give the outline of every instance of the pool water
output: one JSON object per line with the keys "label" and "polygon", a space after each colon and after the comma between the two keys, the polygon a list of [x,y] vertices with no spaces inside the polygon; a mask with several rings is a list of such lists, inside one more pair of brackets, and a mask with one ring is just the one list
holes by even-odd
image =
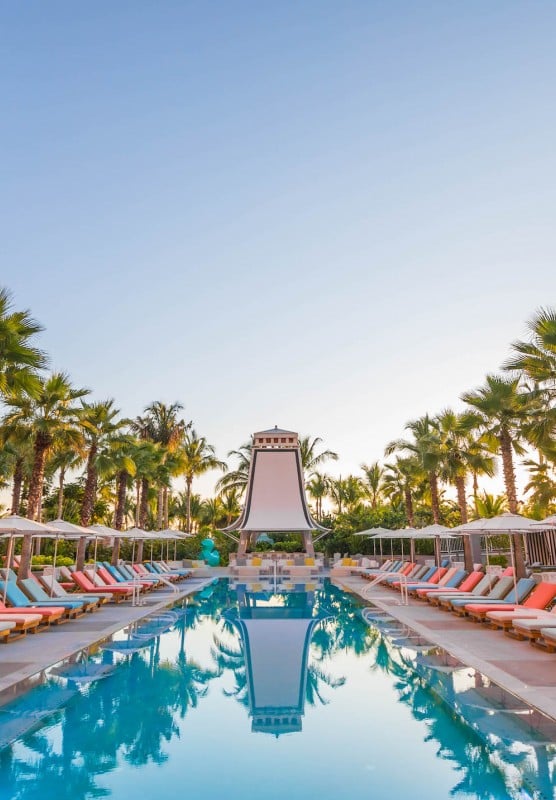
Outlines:
{"label": "pool water", "polygon": [[0,710],[0,800],[79,800],[98,797],[118,800],[139,797],[245,800],[330,800],[344,797],[421,800],[465,798],[476,800],[553,800],[556,782],[556,753],[554,724],[533,714],[478,674],[399,628],[396,622],[374,612],[330,583],[296,586],[235,585],[223,580],[187,599],[186,604],[119,634],[85,659],[53,668],[42,683]]}

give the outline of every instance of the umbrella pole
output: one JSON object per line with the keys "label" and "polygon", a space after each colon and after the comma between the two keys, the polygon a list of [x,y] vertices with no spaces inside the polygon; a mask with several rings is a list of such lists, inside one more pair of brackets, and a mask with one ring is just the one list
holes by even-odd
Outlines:
{"label": "umbrella pole", "polygon": [[153,562],[153,551],[154,545],[152,540],[151,539],[150,546],[150,556],[151,566]]}
{"label": "umbrella pole", "polygon": [[6,555],[6,569],[4,579],[4,586],[3,601],[4,607],[6,603],[7,588],[9,577],[9,570],[11,569],[11,565],[13,554],[13,534],[11,534],[8,543],[8,547]]}
{"label": "umbrella pole", "polygon": [[513,548],[513,542],[512,535],[510,532],[509,536],[510,556],[511,560],[511,564],[513,572],[514,592],[515,601],[517,604],[517,581],[515,561],[515,556]]}
{"label": "umbrella pole", "polygon": [[52,576],[53,580],[51,581],[50,590],[50,597],[54,597],[54,581],[56,577],[56,565],[58,545],[58,541],[59,537],[57,535],[55,538],[54,550],[53,561],[53,569]]}

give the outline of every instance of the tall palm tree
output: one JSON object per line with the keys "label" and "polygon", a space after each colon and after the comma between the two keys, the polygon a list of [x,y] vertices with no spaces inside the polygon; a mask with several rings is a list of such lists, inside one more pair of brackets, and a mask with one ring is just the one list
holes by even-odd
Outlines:
{"label": "tall palm tree", "polygon": [[[520,390],[520,378],[505,378],[495,375],[487,375],[485,384],[473,392],[464,393],[461,398],[476,411],[484,433],[497,443],[502,462],[505,488],[510,512],[517,513],[518,506],[513,454],[514,450],[520,454],[524,452],[520,442],[522,435],[521,427],[528,416],[528,396]],[[521,578],[525,573],[525,560],[521,534],[514,534],[513,539],[516,562],[516,572]]]}
{"label": "tall palm tree", "polygon": [[409,422],[404,426],[413,436],[412,440],[401,439],[390,442],[385,449],[385,454],[389,456],[398,451],[415,457],[427,476],[431,498],[431,506],[434,522],[438,525],[441,521],[438,475],[440,464],[440,439],[438,429],[433,419],[428,414]]}
{"label": "tall palm tree", "polygon": [[226,471],[224,475],[219,479],[216,485],[217,491],[221,492],[231,490],[237,491],[240,497],[244,495],[247,487],[251,458],[251,443],[246,442],[237,449],[228,452],[226,457],[236,459],[237,463],[235,469]]}
{"label": "tall palm tree", "polygon": [[364,495],[369,499],[373,510],[377,508],[382,494],[383,486],[384,469],[377,460],[369,465],[364,463],[359,466],[364,474],[362,482]]}
{"label": "tall palm tree", "polygon": [[[33,443],[33,462],[28,494],[27,515],[29,519],[39,519],[41,507],[46,460],[59,435],[70,438],[74,433],[77,441],[79,434],[76,424],[78,412],[76,401],[85,396],[89,390],[73,388],[66,373],[55,373],[40,382],[39,391],[33,396],[26,395],[10,396],[5,400],[9,409],[6,419],[7,425],[18,424],[27,426]],[[27,536],[23,538],[21,558],[20,574],[22,578],[28,577],[30,564],[32,544],[31,537]]]}
{"label": "tall palm tree", "polygon": [[33,338],[43,330],[42,326],[31,317],[29,311],[14,311],[11,294],[3,287],[0,291],[0,397],[8,395],[16,395],[21,393],[32,394],[39,390],[39,384],[37,372],[46,366],[46,355],[32,343]]}
{"label": "tall palm tree", "polygon": [[29,477],[32,464],[33,449],[30,440],[30,433],[26,421],[18,420],[10,424],[5,418],[0,425],[0,446],[5,458],[6,467],[11,467],[12,490],[11,509],[11,514],[19,514],[24,480]]}
{"label": "tall palm tree", "polygon": [[193,480],[211,470],[218,469],[223,471],[226,467],[225,463],[217,459],[214,447],[208,443],[205,437],[199,437],[195,430],[191,429],[186,432],[179,450],[181,465],[181,473],[185,476],[187,508],[186,528],[188,532],[191,519],[191,509],[190,505]]}
{"label": "tall palm tree", "polygon": [[539,308],[527,324],[530,335],[529,341],[516,341],[512,344],[513,354],[504,364],[505,370],[521,372],[533,382],[542,386],[551,394],[552,398],[556,397],[556,308]]}
{"label": "tall palm tree", "polygon": [[235,518],[237,518],[241,512],[240,498],[237,490],[229,489],[219,494],[222,511],[226,517],[226,525],[229,526]]}
{"label": "tall palm tree", "polygon": [[159,444],[160,460],[159,467],[154,478],[157,485],[157,524],[160,529],[167,518],[168,496],[172,471],[177,469],[177,463],[170,458],[177,452],[186,432],[191,429],[192,423],[187,423],[178,415],[183,409],[183,405],[177,402],[166,404],[160,401],[155,401],[145,407],[143,416],[138,417],[132,424],[132,428],[141,438]]}
{"label": "tall palm tree", "polygon": [[315,510],[317,521],[322,521],[323,515],[322,504],[323,499],[328,495],[330,487],[330,477],[322,473],[315,471],[306,486],[307,492],[315,501]]}
{"label": "tall palm tree", "polygon": [[306,435],[299,437],[300,452],[303,469],[306,477],[309,479],[320,465],[329,460],[338,461],[338,454],[331,450],[327,449],[319,451],[319,447],[323,440],[319,437],[313,437]]}
{"label": "tall palm tree", "polygon": [[64,498],[64,491],[66,476],[67,472],[80,466],[83,461],[83,456],[82,443],[76,441],[76,435],[73,439],[73,446],[71,441],[64,444],[60,436],[55,445],[52,455],[48,460],[47,469],[48,473],[52,475],[58,472],[58,490],[57,519],[63,518]]}
{"label": "tall palm tree", "polygon": [[383,490],[386,497],[390,498],[391,502],[397,505],[403,504],[408,524],[412,527],[415,527],[414,504],[414,495],[423,474],[417,458],[413,457],[401,458],[397,457],[394,463],[386,463],[383,481],[384,486]]}
{"label": "tall palm tree", "polygon": [[79,423],[85,443],[86,459],[85,483],[80,523],[84,528],[91,524],[93,510],[96,497],[98,478],[98,463],[99,453],[108,443],[111,438],[120,431],[127,422],[123,420],[118,420],[119,409],[115,408],[113,398],[108,400],[89,403],[83,402],[79,415]]}

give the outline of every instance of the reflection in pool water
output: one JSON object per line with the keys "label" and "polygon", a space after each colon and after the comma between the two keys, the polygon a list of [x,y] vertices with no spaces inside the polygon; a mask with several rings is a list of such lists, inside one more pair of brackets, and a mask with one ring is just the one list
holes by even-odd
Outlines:
{"label": "reflection in pool water", "polygon": [[145,622],[137,629],[124,631],[87,661],[51,670],[43,683],[0,709],[0,744],[16,740],[0,752],[0,800],[81,800],[99,797],[120,799],[153,793],[163,800],[177,798],[317,798],[324,800],[349,795],[380,799],[399,797],[433,800],[455,797],[486,800],[552,799],[556,769],[555,727],[503,693],[478,674],[411,636],[393,621],[369,610],[330,584],[302,586],[231,585],[223,580],[188,601],[187,606]]}

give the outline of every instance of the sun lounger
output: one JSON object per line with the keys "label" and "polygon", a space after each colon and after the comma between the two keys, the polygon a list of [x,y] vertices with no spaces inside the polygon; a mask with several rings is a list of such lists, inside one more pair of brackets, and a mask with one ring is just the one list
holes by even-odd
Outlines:
{"label": "sun lounger", "polygon": [[[540,632],[542,628],[556,628],[556,605],[550,611],[542,610],[516,610],[510,618],[508,626],[504,628],[506,633],[513,638],[521,640],[527,639],[533,641],[540,637]],[[496,622],[506,622],[506,620],[498,616],[501,612],[490,612],[495,615],[494,620],[488,615],[489,623]]]}
{"label": "sun lounger", "polygon": [[[28,578],[18,582],[18,585],[31,601],[39,605],[46,603],[48,605],[52,604],[52,599],[45,593],[44,589],[32,579]],[[56,601],[58,606],[71,610],[75,616],[79,616],[89,610],[91,606],[96,605],[86,601],[75,598],[71,599],[61,599]]]}
{"label": "sun lounger", "polygon": [[[7,622],[13,622],[15,625],[13,632],[18,634],[17,638],[26,635],[27,632],[36,633],[42,621],[42,616],[39,614],[18,614],[6,612],[0,612],[0,624]],[[12,639],[15,638],[12,633]]]}
{"label": "sun lounger", "polygon": [[425,588],[417,589],[412,593],[419,599],[426,600],[428,592],[442,592],[451,589],[456,588],[464,582],[467,577],[467,572],[463,569],[456,569],[449,578],[446,576],[439,582],[438,587],[431,589]]}
{"label": "sun lounger", "polygon": [[95,585],[99,585],[100,581],[107,587],[115,587],[122,586],[130,588],[136,588],[142,592],[151,591],[154,587],[153,583],[146,581],[141,581],[138,575],[136,580],[134,579],[126,579],[122,576],[118,579],[113,574],[101,566],[97,571],[86,571],[91,580],[94,576],[89,573],[92,572],[96,575]]}
{"label": "sun lounger", "polygon": [[[61,624],[66,621],[65,614],[65,609],[56,606],[44,607],[45,606],[38,607],[30,604],[20,607],[13,605],[9,607],[0,602],[0,612],[10,614],[25,615],[36,614],[41,616],[42,620],[42,624],[48,625],[53,624]],[[0,592],[3,596],[4,589],[3,582],[0,581]]]}
{"label": "sun lounger", "polygon": [[[556,629],[549,627],[542,627],[540,633],[543,641],[544,639],[543,645],[545,649],[552,653],[556,652]],[[536,644],[540,644],[540,640],[536,640]]]}
{"label": "sun lounger", "polygon": [[437,597],[456,595],[463,593],[466,594],[472,592],[484,577],[484,573],[479,571],[474,571],[463,577],[458,585],[428,590],[421,590],[417,593],[420,599],[424,599],[434,603]]}
{"label": "sun lounger", "polygon": [[12,621],[5,621],[0,623],[0,642],[7,643],[10,639],[12,631],[16,628],[16,623]]}
{"label": "sun lounger", "polygon": [[[477,603],[496,603],[500,601],[505,600],[510,593],[514,588],[514,578],[509,577],[501,577],[487,594],[481,597],[473,598],[472,602]],[[465,605],[471,601],[468,597],[460,597],[454,596],[445,600],[440,603],[445,606],[450,610],[459,615],[465,615]]]}
{"label": "sun lounger", "polygon": [[112,594],[112,598],[115,602],[119,602],[125,599],[131,599],[133,596],[133,588],[126,586],[100,587],[94,585],[86,575],[80,571],[74,571],[71,575],[74,582],[82,591],[95,593],[108,593]]}
{"label": "sun lounger", "polygon": [[[104,604],[110,602],[111,598],[110,594],[98,595],[86,593],[69,593],[61,583],[60,584],[52,574],[38,576],[46,591],[49,598],[54,599],[58,598],[63,599],[70,599],[74,598],[81,599],[85,601],[96,601],[98,605]],[[71,582],[71,586],[75,587],[75,583]]]}
{"label": "sun lounger", "polygon": [[[444,592],[434,592],[433,589],[431,594],[427,594],[427,600],[432,604],[444,608],[449,608],[449,601],[453,599],[474,598],[482,597],[492,590],[498,581],[498,577],[490,574],[478,573],[483,576],[480,579],[471,590],[464,590],[462,585],[458,588],[451,589]],[[477,573],[471,573],[467,580]]]}
{"label": "sun lounger", "polygon": [[[61,604],[53,603],[50,599],[45,602],[41,601],[30,601],[19,586],[15,582],[11,580],[7,582],[6,595],[8,602],[15,608],[27,609],[32,608],[54,608],[63,610],[63,616],[67,619],[74,618],[82,613],[82,604],[72,606],[67,604]],[[1,591],[3,592],[3,585],[0,583],[2,587]]]}
{"label": "sun lounger", "polygon": [[537,584],[531,579],[521,579],[518,583],[515,591],[516,601],[512,602],[508,600],[504,601],[499,604],[470,604],[465,606],[467,616],[476,621],[485,621],[487,612],[500,611],[508,611],[521,608],[541,609],[546,607],[556,594],[556,584],[544,583]]}
{"label": "sun lounger", "polygon": [[[407,582],[407,588],[408,592],[414,592],[418,589],[434,588],[445,584],[457,570],[453,568],[448,569],[443,567],[439,567],[434,569],[434,570],[428,579],[414,582],[410,581]],[[391,586],[399,590],[401,585],[400,582],[394,582]]]}

